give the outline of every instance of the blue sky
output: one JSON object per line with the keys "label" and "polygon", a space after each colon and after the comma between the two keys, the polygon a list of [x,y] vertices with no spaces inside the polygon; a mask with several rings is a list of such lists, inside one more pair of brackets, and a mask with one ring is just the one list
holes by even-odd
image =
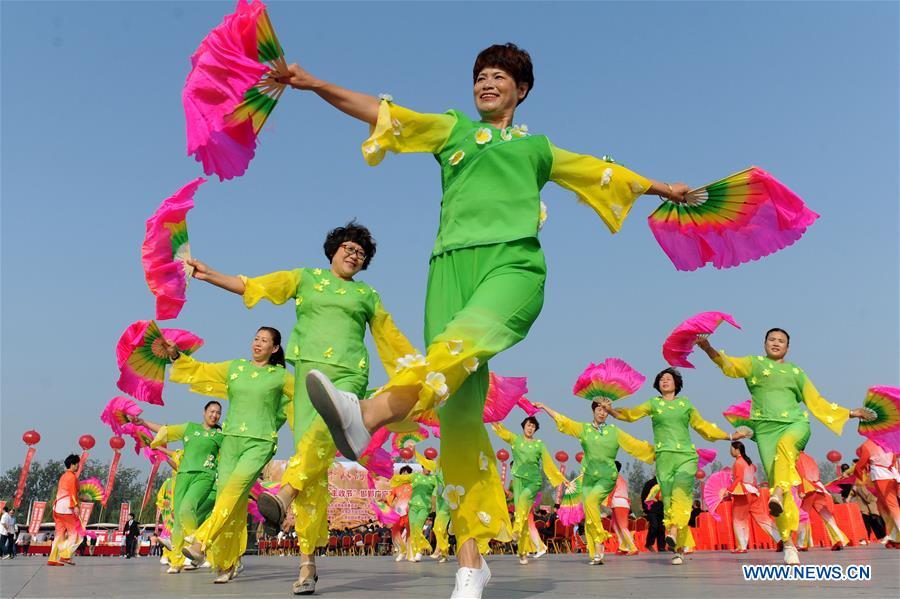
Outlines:
{"label": "blue sky", "polygon": [[[790,249],[735,269],[677,273],[653,239],[645,220],[657,202],[643,197],[616,237],[571,194],[549,183],[542,194],[550,215],[541,237],[550,271],[543,313],[524,342],[491,362],[497,373],[529,376],[530,396],[576,418],[589,418],[587,403],[571,395],[572,383],[588,362],[621,356],[651,378],[662,366],[660,343],[677,323],[698,311],[719,310],[733,314],[744,330],[722,330],[714,343],[737,355],[760,352],[762,334],[773,325],[792,332],[791,358],[804,368],[826,398],[851,407],[860,404],[868,385],[900,385],[898,338],[898,5],[894,3],[553,3],[271,2],[269,11],[288,57],[321,77],[370,93],[390,92],[399,103],[421,111],[472,110],[470,69],[477,51],[494,42],[514,41],[532,53],[537,84],[516,118],[563,148],[598,155],[609,154],[646,176],[698,185],[757,163],[795,190],[823,217]],[[161,200],[202,172],[186,154],[180,92],[195,45],[234,5],[229,2],[2,2],[2,353],[0,357],[0,467],[12,467],[24,456],[21,433],[35,427],[43,436],[36,458],[62,458],[85,432],[98,437],[97,457],[108,459],[108,432],[97,418],[107,400],[117,394],[114,345],[130,322],[153,317],[153,303],[138,260],[145,222]],[[379,242],[378,255],[363,278],[377,289],[407,335],[420,347],[427,262],[439,215],[439,173],[430,156],[390,156],[376,169],[365,166],[358,148],[367,130],[307,93],[287,92],[263,132],[257,156],[244,178],[202,186],[187,220],[194,254],[224,272],[258,274],[301,266],[325,266],[321,245],[326,230],[355,217],[372,229]],[[246,356],[257,325],[272,324],[287,334],[293,323],[293,307],[243,308],[237,297],[194,281],[177,325],[207,339],[199,358],[214,361]],[[724,425],[723,408],[748,397],[742,382],[725,379],[700,355],[697,370],[685,371],[685,392],[705,416]],[[170,422],[199,418],[204,398],[171,384],[165,408],[147,407],[146,417]],[[851,424],[840,439],[815,422],[809,449],[817,459],[834,447],[849,456],[859,440]],[[554,432],[547,419],[541,433],[552,450],[577,451],[576,442]],[[650,438],[649,422],[625,426],[638,437]],[[289,432],[284,429],[277,457],[289,456]],[[649,384],[626,404],[650,397]],[[386,378],[373,367],[373,386]],[[129,451],[126,464],[144,465]]]}

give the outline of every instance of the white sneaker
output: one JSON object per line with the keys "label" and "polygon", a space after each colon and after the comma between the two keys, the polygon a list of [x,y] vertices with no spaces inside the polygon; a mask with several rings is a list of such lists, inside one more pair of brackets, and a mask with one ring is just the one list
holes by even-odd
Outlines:
{"label": "white sneaker", "polygon": [[159,543],[165,547],[168,551],[172,551],[173,545],[172,547],[171,539],[169,538],[159,538]]}
{"label": "white sneaker", "polygon": [[491,572],[486,562],[482,556],[481,561],[482,567],[479,569],[464,567],[459,568],[456,574],[456,583],[450,599],[481,599],[483,590],[491,577]]}
{"label": "white sneaker", "polygon": [[420,562],[422,558],[422,554],[421,552],[417,552],[411,561],[416,562]]}
{"label": "white sneaker", "polygon": [[244,567],[241,561],[238,561],[236,565],[230,570],[230,580],[234,579],[243,571]]}
{"label": "white sneaker", "polygon": [[194,563],[189,560],[186,560],[186,562],[183,568],[183,570],[188,571],[192,571],[198,569],[198,568]]}
{"label": "white sneaker", "polygon": [[405,553],[401,552],[398,552],[395,558],[395,561],[398,562],[403,561],[405,558]]}
{"label": "white sneaker", "polygon": [[526,565],[530,562],[529,561],[527,557],[528,556],[523,555],[519,556],[519,561],[520,565]]}
{"label": "white sneaker", "polygon": [[227,583],[231,580],[233,568],[228,570],[221,570],[218,572],[218,576],[214,579],[214,583],[218,584],[222,584]]}
{"label": "white sneaker", "polygon": [[314,368],[306,375],[306,388],[313,406],[322,417],[328,427],[337,448],[347,460],[356,461],[367,447],[371,439],[371,435],[364,426],[358,397],[354,394],[337,389],[327,376]]}
{"label": "white sneaker", "polygon": [[210,561],[206,560],[198,567],[203,568],[210,569],[211,567]]}
{"label": "white sneaker", "polygon": [[163,565],[169,565],[169,563],[168,559],[164,556],[160,558],[160,564]]}
{"label": "white sneaker", "polygon": [[443,555],[442,554],[439,558],[437,563],[446,563],[448,560],[447,556]]}
{"label": "white sneaker", "polygon": [[541,557],[547,553],[547,549],[545,548],[541,550],[534,554],[534,559],[537,559]]}
{"label": "white sneaker", "polygon": [[682,565],[684,562],[684,555],[683,551],[680,551],[676,552],[671,561],[672,565]]}
{"label": "white sneaker", "polygon": [[181,568],[175,566],[171,566],[167,569],[166,573],[169,574],[176,574],[181,572]]}
{"label": "white sneaker", "polygon": [[800,563],[798,551],[796,547],[792,545],[784,545],[784,563],[790,565],[799,565]]}

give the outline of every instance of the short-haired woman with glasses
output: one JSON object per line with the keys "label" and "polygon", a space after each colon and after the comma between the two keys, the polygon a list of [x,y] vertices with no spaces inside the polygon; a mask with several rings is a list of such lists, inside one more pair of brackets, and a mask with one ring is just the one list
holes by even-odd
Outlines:
{"label": "short-haired woman with glasses", "polygon": [[295,377],[292,426],[295,452],[287,465],[278,495],[263,493],[258,500],[258,506],[268,525],[280,527],[288,507],[293,504],[301,561],[299,578],[293,585],[294,594],[313,594],[317,578],[315,552],[317,547],[324,547],[328,540],[327,511],[330,499],[327,483],[327,472],[334,459],[336,448],[327,427],[310,402],[305,384],[306,374],[313,369],[327,373],[336,387],[363,397],[368,384],[369,359],[365,344],[365,328],[368,323],[382,361],[393,369],[396,359],[417,353],[385,310],[377,293],[372,287],[353,278],[369,265],[376,251],[376,244],[368,228],[353,222],[328,232],[323,247],[330,268],[299,268],[251,278],[221,274],[195,258],[188,262],[194,267],[194,277],[242,296],[246,307],[251,308],[264,298],[278,305],[294,300],[297,320],[285,350],[286,360],[294,363]]}

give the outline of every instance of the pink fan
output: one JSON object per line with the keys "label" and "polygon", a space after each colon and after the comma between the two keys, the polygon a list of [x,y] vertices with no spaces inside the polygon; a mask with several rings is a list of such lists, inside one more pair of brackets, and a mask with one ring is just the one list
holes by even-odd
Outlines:
{"label": "pink fan", "polygon": [[578,378],[573,388],[573,394],[588,400],[607,399],[614,401],[631,395],[641,387],[646,378],[623,360],[616,358],[609,358],[598,364],[590,364]]}
{"label": "pink fan", "polygon": [[826,490],[831,493],[838,494],[842,493],[841,485],[853,485],[856,481],[855,475],[850,475],[841,477],[824,485]]}
{"label": "pink fan", "polygon": [[722,415],[736,428],[744,426],[745,427],[749,426],[751,421],[751,416],[750,412],[751,408],[751,398],[741,403],[730,406]]}
{"label": "pink fan", "polygon": [[207,179],[197,178],[183,187],[172,196],[164,200],[152,217],[146,221],[146,232],[142,248],[142,262],[146,280],[151,291],[156,298],[156,318],[160,320],[171,319],[177,317],[185,301],[186,288],[193,269],[185,263],[190,257],[190,248],[186,223],[186,214],[194,206],[193,197],[197,189]]}
{"label": "pink fan", "polygon": [[715,268],[728,268],[772,254],[792,244],[800,238],[819,216],[808,208],[798,196],[768,173],[757,167],[753,167],[689,192],[686,205],[666,201],[649,216],[648,221],[655,238],[678,270],[691,271],[711,262]]}
{"label": "pink fan", "polygon": [[206,175],[216,174],[223,180],[243,175],[255,153],[257,135],[286,87],[275,80],[274,75],[288,73],[282,49],[276,37],[263,2],[239,0],[235,12],[226,16],[221,24],[209,33],[191,57],[191,68],[182,95],[187,127],[188,154],[202,162]]}
{"label": "pink fan", "polygon": [[703,448],[695,450],[698,456],[698,469],[701,469],[715,460],[717,456],[716,450],[712,449],[701,449]]}
{"label": "pink fan", "polygon": [[530,400],[523,396],[518,399],[516,405],[520,408],[525,412],[527,416],[533,416],[540,411]]}
{"label": "pink fan", "polygon": [[707,477],[702,492],[703,498],[707,506],[707,510],[715,520],[720,521],[721,517],[717,513],[716,509],[721,502],[728,493],[732,480],[732,473],[730,468],[724,468],[724,469],[714,473]]}
{"label": "pink fan", "polygon": [[390,455],[396,457],[400,455],[401,448],[405,447],[410,443],[414,446],[428,438],[429,436],[428,430],[424,426],[420,426],[417,430],[405,432],[398,432],[393,434],[391,441],[392,450]]}
{"label": "pink fan", "polygon": [[377,447],[368,450],[360,456],[358,463],[372,473],[379,476],[386,477],[392,476],[393,472],[393,461],[390,454],[386,450],[381,447]]}
{"label": "pink fan", "polygon": [[[375,499],[370,501],[370,505],[374,513],[377,520],[385,526],[390,526],[400,521],[401,517],[392,507],[387,505],[384,501]],[[372,476],[370,472],[367,476],[367,485],[370,490],[377,489]]]}
{"label": "pink fan", "polygon": [[141,414],[142,410],[133,400],[123,396],[117,396],[110,400],[99,418],[108,425],[116,435],[128,434],[125,431],[125,426],[132,424],[129,419],[137,417]]}
{"label": "pink fan", "polygon": [[489,377],[490,381],[486,397],[483,415],[483,422],[488,423],[499,422],[505,419],[512,409],[528,391],[526,377],[506,377],[490,372]]}
{"label": "pink fan", "polygon": [[739,329],[741,328],[730,315],[720,312],[712,312],[700,313],[684,321],[676,327],[664,342],[662,350],[663,356],[667,363],[674,367],[695,368],[687,359],[693,350],[697,340],[712,333],[724,321]]}
{"label": "pink fan", "polygon": [[577,524],[583,520],[585,516],[582,500],[582,476],[580,475],[567,483],[564,488],[564,493],[560,500],[560,506],[557,511],[559,521],[565,526],[571,526]]}
{"label": "pink fan", "polygon": [[135,321],[122,334],[116,348],[117,361],[121,374],[116,386],[124,392],[139,400],[163,406],[162,392],[165,369],[169,359],[162,343],[162,338],[174,342],[182,353],[190,354],[203,345],[203,339],[187,331],[179,329],[159,329],[156,323],[152,321]]}

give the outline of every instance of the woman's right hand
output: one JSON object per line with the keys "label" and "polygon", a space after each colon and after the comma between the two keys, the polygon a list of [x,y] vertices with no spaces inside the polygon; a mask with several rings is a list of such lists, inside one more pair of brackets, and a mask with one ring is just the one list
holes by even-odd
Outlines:
{"label": "woman's right hand", "polygon": [[195,258],[190,258],[185,262],[194,269],[193,270],[192,277],[200,280],[209,280],[211,275],[214,273],[213,269],[203,262]]}
{"label": "woman's right hand", "polygon": [[172,341],[163,337],[161,342],[168,356],[172,361],[178,358],[180,352],[176,344]]}
{"label": "woman's right hand", "polygon": [[541,410],[546,411],[546,407],[543,403],[539,402],[532,402],[533,406],[538,409]]}
{"label": "woman's right hand", "polygon": [[312,89],[317,82],[316,78],[296,63],[292,63],[287,68],[289,75],[276,76],[275,79],[280,83],[286,84],[296,89],[305,90]]}

